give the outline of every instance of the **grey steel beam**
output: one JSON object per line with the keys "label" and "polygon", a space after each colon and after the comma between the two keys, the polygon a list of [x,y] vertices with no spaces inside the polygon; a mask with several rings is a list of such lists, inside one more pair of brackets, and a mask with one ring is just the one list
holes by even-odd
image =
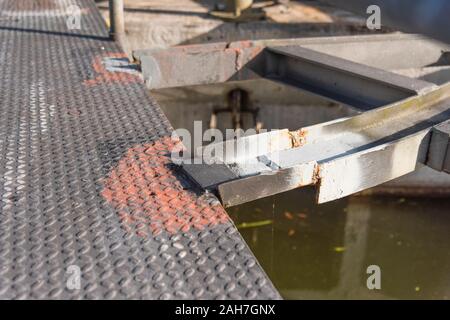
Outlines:
{"label": "grey steel beam", "polygon": [[258,56],[262,55],[264,48],[263,46],[249,46],[248,42],[242,42],[236,47],[226,43],[217,43],[198,45],[180,46],[168,49],[156,50],[139,50],[133,52],[133,57],[141,66],[142,73],[148,89],[156,89],[205,84],[210,84],[253,79],[261,77],[249,67],[259,63]]}
{"label": "grey steel beam", "polygon": [[282,47],[266,47],[266,68],[265,73],[266,77],[319,95],[330,99],[362,110],[366,110],[392,103],[420,93],[435,87],[432,83],[411,78],[337,57],[299,46],[286,46]]}
{"label": "grey steel beam", "polygon": [[265,54],[274,55],[264,48],[270,47],[291,46],[300,46],[372,67],[379,68],[384,70],[417,69],[432,65],[441,65],[443,55],[450,51],[450,47],[429,39],[415,35],[394,34],[378,35],[348,36],[293,39],[272,39],[249,41],[240,41],[229,43],[218,43],[183,46],[179,46],[167,49],[145,49],[133,51],[133,58],[140,64],[144,78],[149,89],[156,89],[185,86],[221,83],[229,81],[237,81],[257,79],[265,76]]}

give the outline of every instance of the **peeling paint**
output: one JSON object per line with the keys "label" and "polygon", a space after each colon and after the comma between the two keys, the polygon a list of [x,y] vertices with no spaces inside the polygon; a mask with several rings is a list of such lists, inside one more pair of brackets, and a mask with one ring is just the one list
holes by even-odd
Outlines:
{"label": "peeling paint", "polygon": [[290,137],[292,142],[292,148],[300,147],[306,144],[306,137],[308,133],[309,132],[305,129],[299,129],[301,130],[294,131],[290,131],[289,134]]}
{"label": "peeling paint", "polygon": [[180,232],[186,232],[192,229],[202,230],[206,227],[214,227],[215,225],[229,222],[229,218],[217,199],[209,194],[200,196],[191,190],[186,190],[179,179],[179,175],[170,160],[170,151],[175,145],[171,138],[167,137],[157,141],[131,147],[103,181],[104,188],[101,194],[118,212],[119,217],[125,230],[135,233],[140,236],[145,237],[166,232],[173,234]]}

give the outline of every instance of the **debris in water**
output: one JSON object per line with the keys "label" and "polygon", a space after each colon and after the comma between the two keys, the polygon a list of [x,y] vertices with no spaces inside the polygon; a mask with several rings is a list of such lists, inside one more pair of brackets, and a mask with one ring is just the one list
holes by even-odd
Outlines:
{"label": "debris in water", "polygon": [[290,229],[288,232],[288,236],[293,236],[295,234],[295,230],[294,229]]}
{"label": "debris in water", "polygon": [[303,213],[298,213],[297,216],[302,219],[306,219],[308,217],[307,214]]}
{"label": "debris in water", "polygon": [[268,225],[273,223],[273,220],[261,220],[263,221],[249,222],[244,222],[236,226],[239,229],[252,228],[264,226]]}
{"label": "debris in water", "polygon": [[287,218],[285,219],[293,220],[294,218],[293,214],[287,211],[283,213],[285,214],[283,215]]}

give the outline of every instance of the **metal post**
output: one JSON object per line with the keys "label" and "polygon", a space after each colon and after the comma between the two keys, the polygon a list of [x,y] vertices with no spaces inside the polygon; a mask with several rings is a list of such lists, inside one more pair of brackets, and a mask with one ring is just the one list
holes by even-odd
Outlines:
{"label": "metal post", "polygon": [[112,39],[119,42],[123,39],[125,35],[124,18],[124,5],[123,0],[109,0],[109,5],[110,27],[110,35]]}
{"label": "metal post", "polygon": [[114,19],[112,18],[114,15],[114,11],[113,6],[114,0],[109,0],[109,7],[108,5],[109,13],[109,24],[110,28],[109,30],[110,38],[113,39],[114,39],[114,34],[115,28]]}
{"label": "metal post", "polygon": [[132,60],[132,56],[126,37],[125,33],[124,16],[124,0],[109,0],[109,5],[110,27],[110,37],[119,44],[130,60]]}

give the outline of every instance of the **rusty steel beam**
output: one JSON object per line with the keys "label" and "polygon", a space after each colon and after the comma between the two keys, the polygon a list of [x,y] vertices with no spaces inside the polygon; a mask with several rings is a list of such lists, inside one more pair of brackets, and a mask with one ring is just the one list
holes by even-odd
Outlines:
{"label": "rusty steel beam", "polygon": [[348,60],[371,67],[385,70],[419,68],[431,65],[439,65],[440,61],[445,53],[450,51],[450,47],[441,44],[416,35],[407,35],[389,34],[387,35],[371,35],[293,39],[274,39],[180,46],[167,49],[141,49],[133,52],[133,57],[140,65],[147,87],[152,90],[165,88],[222,83],[229,81],[239,81],[256,79],[272,75],[266,70],[267,61],[275,54],[267,48],[290,46],[295,46],[313,50],[323,54],[331,54],[337,58]]}
{"label": "rusty steel beam", "polygon": [[261,54],[264,48],[261,46],[253,46],[246,42],[241,42],[238,47],[225,43],[218,43],[202,45],[182,46],[160,50],[138,50],[133,53],[134,57],[140,65],[145,82],[149,89],[156,89],[205,84],[223,83],[229,81],[237,81],[258,78],[258,74],[251,70],[248,66],[258,61],[257,57]]}
{"label": "rusty steel beam", "polygon": [[[391,180],[413,171],[427,163],[427,157],[429,153],[431,132],[435,126],[441,131],[441,124],[450,119],[450,83],[416,96],[345,119],[340,119],[290,132],[285,130],[257,135],[200,148],[195,156],[207,158],[209,163],[215,162],[227,165],[237,176],[230,180],[225,179],[214,186],[225,206],[231,206],[307,185],[315,184],[318,189],[318,202],[321,203],[344,197]],[[253,148],[253,152],[236,152],[236,150],[244,151],[257,144],[263,147]],[[211,148],[216,151],[211,158]],[[196,179],[196,175],[191,173],[192,179]],[[276,144],[273,137],[277,137]]]}

